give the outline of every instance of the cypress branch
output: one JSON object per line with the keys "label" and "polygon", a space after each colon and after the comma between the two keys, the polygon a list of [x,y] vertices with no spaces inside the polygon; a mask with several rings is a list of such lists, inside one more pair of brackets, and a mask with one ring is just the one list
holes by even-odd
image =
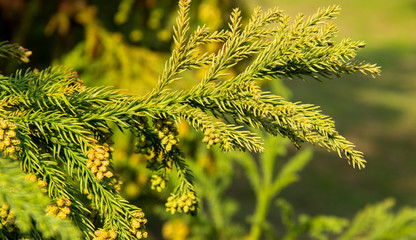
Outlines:
{"label": "cypress branch", "polygon": [[[89,212],[78,199],[80,193],[76,191],[75,186],[71,185],[67,176],[62,170],[55,159],[59,159],[58,153],[55,153],[53,159],[51,155],[40,152],[39,147],[35,145],[27,138],[22,138],[22,144],[25,154],[22,154],[22,168],[25,172],[39,176],[39,179],[43,179],[47,184],[47,193],[51,199],[57,199],[61,198],[68,199],[72,202],[71,212],[71,218],[75,220],[74,223],[85,234],[92,234],[93,230],[93,226],[90,220],[86,216]],[[55,148],[55,145],[48,147],[51,148]]]}
{"label": "cypress branch", "polygon": [[0,57],[7,58],[12,58],[25,63],[29,62],[29,57],[31,56],[32,52],[14,43],[8,43],[8,41],[1,41],[0,44]]}
{"label": "cypress branch", "polygon": [[[35,175],[47,184],[47,193],[54,204],[47,211],[63,218],[69,217],[82,232],[85,238],[93,238],[104,233],[123,239],[141,239],[147,237],[145,216],[140,208],[129,203],[118,194],[117,179],[113,174],[112,143],[112,124],[131,134],[138,139],[135,152],[150,155],[147,166],[153,172],[152,187],[160,192],[166,184],[168,171],[177,171],[179,183],[167,200],[166,208],[170,213],[182,212],[196,215],[199,202],[193,184],[193,175],[180,148],[176,123],[184,119],[196,130],[204,133],[203,141],[210,147],[217,145],[224,151],[236,150],[263,151],[262,140],[256,135],[256,128],[274,135],[278,134],[288,138],[299,148],[305,141],[338,153],[354,167],[362,168],[366,166],[363,154],[354,145],[337,132],[333,120],[322,113],[318,107],[308,104],[290,102],[279,96],[262,90],[259,85],[259,81],[285,77],[289,78],[310,76],[318,79],[359,72],[373,76],[378,75],[380,71],[376,65],[363,62],[356,62],[357,51],[365,46],[363,42],[346,39],[336,44],[333,40],[337,30],[330,21],[339,14],[340,8],[335,6],[318,10],[316,14],[306,19],[300,14],[291,25],[289,16],[277,9],[262,12],[260,8],[255,9],[251,18],[245,26],[238,8],[231,13],[229,29],[211,32],[205,25],[191,32],[189,24],[190,1],[181,0],[173,36],[174,46],[171,57],[167,61],[155,88],[144,97],[130,95],[110,87],[90,87],[84,86],[77,73],[66,67],[51,67],[41,71],[34,70],[18,71],[12,76],[0,76],[0,155],[8,166],[9,157],[19,161],[21,172]],[[172,90],[167,87],[182,79],[182,73],[194,69],[206,69],[205,75],[190,89]],[[2,42],[0,46],[0,56],[16,56],[21,59],[31,54],[15,46]],[[38,229],[21,221],[22,233],[34,235],[38,232],[28,233],[29,229],[51,236],[58,234],[39,225]],[[244,60],[252,60],[239,75],[229,77],[224,72]],[[216,42],[223,44],[216,53],[210,54],[200,51],[204,45]],[[34,220],[48,222],[49,216],[45,219],[37,211]],[[22,219],[30,219],[22,211],[15,216]],[[99,222],[92,222],[90,218],[94,213],[98,214]]]}
{"label": "cypress branch", "polygon": [[[25,179],[25,175],[20,170],[19,164],[15,160],[0,157],[0,201],[4,204],[8,204],[15,217],[15,223],[18,228],[14,228],[15,232],[13,235],[12,231],[6,232],[2,221],[2,233],[12,238],[29,233],[32,231],[39,231],[45,238],[58,237],[61,239],[80,239],[81,234],[79,230],[67,220],[63,220],[53,216],[45,215],[45,210],[50,203],[50,199],[44,195],[38,187]],[[31,225],[32,219],[35,224]],[[11,224],[14,222],[9,222],[5,224]],[[17,232],[21,230],[21,234]]]}

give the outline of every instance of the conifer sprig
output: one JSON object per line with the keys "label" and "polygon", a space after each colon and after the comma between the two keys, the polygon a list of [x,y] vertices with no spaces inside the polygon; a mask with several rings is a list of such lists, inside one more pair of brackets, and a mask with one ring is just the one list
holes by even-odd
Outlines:
{"label": "conifer sprig", "polygon": [[[209,126],[200,127],[203,123],[202,119],[206,119],[211,115],[222,119],[230,124],[235,121],[246,124],[252,127],[264,129],[273,134],[280,134],[288,137],[298,146],[305,141],[333,150],[346,157],[351,164],[360,168],[364,167],[365,161],[359,151],[353,150],[354,145],[338,134],[332,120],[323,114],[314,106],[288,102],[277,96],[263,93],[256,84],[256,80],[271,79],[279,77],[298,77],[311,76],[318,79],[322,76],[327,77],[334,75],[350,74],[358,71],[373,76],[379,74],[379,67],[372,64],[354,62],[357,50],[364,47],[363,43],[346,39],[337,44],[332,39],[337,31],[333,24],[326,22],[338,16],[340,9],[337,5],[325,9],[321,9],[314,15],[305,20],[304,15],[299,15],[293,24],[289,26],[289,17],[276,9],[263,14],[260,10],[256,9],[251,20],[245,28],[241,29],[241,18],[238,10],[234,10],[231,16],[228,33],[230,37],[225,41],[221,49],[214,56],[201,83],[188,91],[179,92],[175,102],[171,98],[166,107],[173,110],[176,104],[178,109],[184,110],[179,107],[182,102],[187,104],[186,111],[180,114],[194,126],[203,131]],[[250,56],[256,56],[255,60],[240,74],[235,77],[225,78],[221,71],[233,66],[239,61]],[[231,132],[237,133],[236,129],[229,125]],[[174,117],[177,113],[171,112]]]}
{"label": "conifer sprig", "polygon": [[25,63],[29,62],[29,58],[32,54],[32,52],[15,43],[8,43],[8,41],[1,41],[0,44],[0,57],[7,58],[12,58]]}
{"label": "conifer sprig", "polygon": [[[136,99],[129,101],[130,97],[122,95],[113,90],[99,88],[87,90],[79,81],[74,73],[68,69],[62,68],[50,68],[40,72],[30,71],[23,74],[19,72],[13,77],[1,77],[0,87],[7,90],[0,93],[4,99],[13,101],[4,101],[0,110],[1,119],[7,119],[17,126],[17,134],[21,143],[21,151],[16,151],[17,159],[22,160],[22,170],[27,173],[34,173],[46,180],[48,187],[48,195],[53,199],[69,199],[71,205],[62,216],[69,215],[86,237],[94,236],[94,226],[87,217],[89,214],[88,205],[78,198],[84,193],[88,193],[94,196],[92,200],[94,207],[103,218],[103,223],[116,229],[120,237],[127,239],[132,239],[138,236],[146,235],[144,215],[139,208],[129,204],[115,191],[111,181],[107,179],[113,175],[108,175],[103,181],[87,167],[89,149],[93,148],[98,141],[107,141],[112,130],[108,125],[108,121],[112,121],[121,127],[132,128],[129,122],[132,114],[136,109],[131,105],[139,106]],[[141,226],[131,224],[132,219],[140,220]],[[90,114],[99,109],[107,114]],[[80,185],[76,186],[67,181],[71,178]],[[53,214],[58,211],[56,206],[50,210]],[[105,164],[99,168],[104,173],[103,167],[107,168]]]}
{"label": "conifer sprig", "polygon": [[[40,180],[52,202],[49,213],[72,220],[83,233],[85,238],[102,238],[105,234],[122,239],[141,239],[147,236],[145,229],[146,219],[141,209],[129,203],[119,195],[113,173],[113,162],[111,154],[112,123],[124,131],[130,132],[137,138],[136,153],[150,155],[147,166],[153,173],[152,188],[161,192],[166,184],[168,173],[173,170],[177,171],[179,183],[167,200],[166,209],[172,213],[180,212],[196,214],[199,201],[193,185],[193,176],[180,149],[176,123],[183,120],[204,134],[203,141],[208,147],[219,146],[223,151],[238,150],[263,151],[262,141],[254,129],[260,129],[274,135],[278,134],[288,138],[299,148],[305,141],[336,152],[354,167],[362,168],[366,166],[363,154],[355,149],[354,145],[337,132],[333,120],[322,113],[318,107],[308,104],[292,103],[277,95],[263,91],[259,85],[260,81],[284,77],[290,78],[310,76],[317,79],[359,72],[375,76],[381,71],[376,65],[354,61],[357,51],[365,45],[361,42],[348,39],[336,43],[333,39],[337,31],[330,21],[340,12],[337,6],[321,9],[314,15],[306,19],[300,14],[291,25],[289,17],[277,8],[264,12],[257,8],[245,26],[238,8],[232,12],[228,29],[212,32],[204,26],[191,31],[189,24],[190,1],[180,0],[178,15],[173,35],[174,48],[154,89],[144,97],[133,96],[109,87],[85,87],[75,72],[65,67],[53,67],[40,71],[35,70],[19,71],[9,77],[0,75],[0,157],[10,157],[20,162],[20,169],[27,174],[33,174]],[[170,85],[181,79],[182,73],[194,69],[205,70],[205,75],[189,89],[177,90],[168,89]],[[244,60],[251,60],[245,70],[235,76],[229,76],[224,72]],[[5,56],[19,47],[0,43],[0,55]],[[208,54],[202,51],[204,45],[219,42],[217,53]],[[89,217],[98,213],[99,221],[94,223]]]}
{"label": "conifer sprig", "polygon": [[[31,139],[26,135],[21,137],[22,141],[22,148],[25,150],[21,157],[22,163],[21,162],[22,168],[26,173],[35,174],[40,178],[47,182],[48,185],[47,192],[51,199],[56,199],[63,198],[68,199],[72,202],[71,213],[71,217],[78,220],[74,221],[74,222],[80,230],[87,234],[93,232],[93,225],[90,220],[86,217],[89,213],[89,210],[77,198],[82,194],[76,190],[76,186],[71,185],[68,181],[68,175],[72,176],[73,166],[71,169],[70,165],[67,165],[73,161],[62,160],[62,158],[59,154],[61,148],[66,148],[54,143],[48,145],[51,150],[49,152],[54,154],[49,154],[44,151],[45,149],[39,149],[39,144],[34,144],[33,139]],[[67,167],[69,174],[59,167],[59,161],[63,162]],[[46,147],[42,145],[42,148]]]}
{"label": "conifer sprig", "polygon": [[[1,222],[0,235],[6,239],[18,239],[17,231],[21,231],[20,234],[24,236],[30,236],[31,232],[36,231],[46,238],[53,237],[63,239],[78,239],[81,235],[79,230],[67,220],[64,221],[53,216],[45,215],[45,209],[49,202],[49,198],[43,194],[39,188],[34,184],[25,179],[25,175],[20,170],[19,164],[11,159],[0,157],[0,201],[2,205],[7,204],[10,208],[9,214],[11,218],[4,226]],[[31,223],[33,220],[36,224],[36,229],[32,228]]]}

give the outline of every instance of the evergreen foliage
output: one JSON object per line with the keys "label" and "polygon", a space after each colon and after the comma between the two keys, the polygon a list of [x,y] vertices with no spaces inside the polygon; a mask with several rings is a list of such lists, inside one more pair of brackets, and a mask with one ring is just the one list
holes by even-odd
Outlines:
{"label": "evergreen foliage", "polygon": [[283,199],[279,199],[277,202],[282,211],[282,217],[287,230],[284,240],[297,239],[302,236],[308,235],[313,239],[332,239],[331,236],[336,236],[336,239],[344,240],[355,239],[359,240],[382,239],[415,239],[416,209],[411,207],[404,207],[397,212],[392,211],[396,201],[390,198],[378,203],[369,205],[359,211],[351,221],[338,217],[321,215],[313,217],[305,215],[301,215],[297,221],[294,218],[294,211],[291,205]]}
{"label": "evergreen foliage", "polygon": [[345,231],[339,238],[340,240],[355,239],[384,239],[388,240],[399,239],[414,239],[416,236],[415,227],[416,229],[416,209],[413,207],[404,207],[396,213],[392,211],[396,201],[390,198],[379,203],[366,206],[365,208],[356,214],[352,222]]}
{"label": "evergreen foliage", "polygon": [[7,58],[12,58],[26,63],[29,62],[29,57],[31,56],[32,52],[15,43],[8,43],[7,41],[3,41],[1,42],[0,43],[0,57]]}
{"label": "evergreen foliage", "polygon": [[[42,236],[46,238],[55,237],[61,239],[78,239],[81,235],[80,230],[67,219],[63,220],[53,216],[45,214],[45,210],[50,203],[50,199],[44,195],[38,185],[29,181],[31,176],[25,176],[20,169],[18,162],[8,158],[4,158],[0,157],[0,201],[2,205],[1,214],[0,237],[3,239],[17,239],[22,236]],[[34,222],[35,229],[32,228],[31,218]],[[35,176],[35,181],[37,181]]]}
{"label": "evergreen foliage", "polygon": [[[0,76],[0,118],[2,130],[0,156],[5,165],[15,166],[13,161],[18,162],[23,173],[32,175],[47,185],[47,194],[53,203],[46,211],[49,215],[45,218],[35,208],[32,215],[18,211],[34,201],[17,202],[2,189],[2,201],[10,205],[10,209],[16,211],[16,225],[21,228],[16,234],[33,232],[32,237],[37,238],[58,237],[70,229],[65,229],[64,223],[54,225],[60,231],[47,230],[43,227],[52,222],[50,214],[65,219],[70,218],[87,239],[139,239],[148,237],[145,227],[147,221],[142,210],[124,199],[119,193],[119,181],[113,173],[112,148],[112,125],[116,126],[123,131],[132,133],[138,140],[137,153],[150,155],[147,166],[154,174],[151,186],[159,192],[165,187],[169,172],[176,171],[179,182],[167,200],[166,207],[172,213],[181,212],[196,215],[199,203],[193,183],[193,177],[178,144],[176,123],[183,120],[205,135],[203,141],[209,147],[216,146],[225,151],[238,150],[263,151],[262,139],[253,129],[263,130],[273,135],[281,135],[288,138],[298,147],[305,141],[336,152],[354,167],[362,168],[366,165],[362,153],[354,149],[354,145],[339,134],[330,118],[322,114],[318,107],[309,104],[293,103],[273,93],[262,91],[258,83],[263,80],[285,77],[298,77],[311,76],[318,79],[331,76],[359,72],[376,76],[380,69],[374,65],[355,61],[356,52],[365,44],[349,40],[333,43],[336,29],[329,21],[339,13],[339,7],[323,8],[307,20],[300,14],[293,24],[289,24],[289,17],[277,8],[264,12],[258,7],[245,25],[237,8],[232,12],[228,29],[212,32],[204,25],[191,32],[188,14],[191,1],[179,0],[179,13],[174,30],[174,47],[155,88],[143,97],[135,96],[107,87],[88,87],[83,84],[77,73],[66,67],[50,67],[44,70],[19,70],[11,76]],[[192,69],[205,69],[205,76],[190,89],[173,90],[173,84],[181,79],[181,74]],[[276,178],[273,191],[277,192],[284,186],[295,180],[297,171],[305,164],[304,160],[294,161],[282,170],[285,179]],[[25,61],[31,53],[15,45],[1,43],[1,56],[12,56]],[[225,71],[253,56],[253,61],[237,76],[228,76]],[[203,52],[201,46],[214,42],[221,43],[220,49],[214,53]],[[24,192],[28,192],[29,186],[16,178]],[[1,179],[11,177],[12,171],[4,170]],[[8,228],[1,228],[2,234],[9,234]],[[34,219],[30,228],[22,222],[29,223],[29,219]]]}

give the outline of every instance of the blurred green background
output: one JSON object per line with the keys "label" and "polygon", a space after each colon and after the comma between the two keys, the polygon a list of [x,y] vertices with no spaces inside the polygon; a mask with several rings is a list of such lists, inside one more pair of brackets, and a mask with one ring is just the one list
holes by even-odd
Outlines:
{"label": "blurred green background", "polygon": [[[320,7],[339,4],[343,10],[336,22],[339,29],[339,39],[348,37],[366,42],[368,46],[359,52],[359,59],[382,66],[382,75],[375,79],[363,76],[345,76],[341,79],[332,79],[321,82],[283,79],[283,83],[291,90],[291,100],[319,105],[326,114],[334,118],[339,132],[356,144],[357,148],[365,153],[368,164],[364,170],[354,170],[334,154],[315,148],[314,159],[301,174],[301,180],[283,192],[281,196],[292,202],[297,211],[312,214],[329,214],[350,217],[359,209],[368,204],[393,196],[400,205],[415,205],[416,183],[416,37],[414,30],[416,23],[416,0],[369,0],[365,1],[357,0],[275,0],[194,0],[191,9],[192,26],[204,23],[214,29],[226,26],[228,17],[233,7],[239,6],[246,15],[250,14],[253,7],[259,5],[265,8],[277,7],[294,17],[298,13],[312,14]],[[44,68],[52,64],[66,64],[76,69],[87,85],[113,85],[135,94],[144,94],[154,85],[168,55],[171,45],[172,26],[176,15],[176,1],[148,0],[100,1],[88,0],[0,0],[0,39],[19,43],[34,52],[30,63],[26,65],[1,61],[0,69],[3,74],[13,73],[16,68]],[[121,149],[115,157],[137,164],[144,159],[129,156],[128,139],[120,139],[117,143]],[[132,172],[135,184],[126,185],[128,195],[132,198],[141,194],[137,187],[148,179]],[[187,79],[198,78],[198,72]]]}

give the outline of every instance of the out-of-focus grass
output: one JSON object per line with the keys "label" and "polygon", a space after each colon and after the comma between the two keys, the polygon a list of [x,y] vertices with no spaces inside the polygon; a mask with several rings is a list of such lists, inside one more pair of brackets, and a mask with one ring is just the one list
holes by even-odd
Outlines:
{"label": "out-of-focus grass", "polygon": [[265,7],[276,6],[292,16],[301,11],[307,15],[314,13],[317,8],[335,4],[341,6],[343,10],[336,23],[340,31],[339,38],[349,37],[355,40],[364,40],[368,46],[359,52],[359,59],[378,64],[382,67],[382,75],[376,79],[360,76],[346,76],[342,79],[331,79],[322,83],[311,80],[303,83],[299,80],[285,81],[292,91],[294,100],[320,105],[325,113],[333,117],[340,132],[355,143],[359,149],[365,153],[369,165],[362,171],[354,170],[346,166],[344,161],[339,160],[335,154],[318,151],[312,164],[303,174],[303,180],[283,193],[294,202],[298,210],[314,214],[321,213],[351,215],[359,208],[370,202],[378,201],[387,197],[395,197],[399,204],[416,204],[416,138],[416,35],[413,30],[416,25],[416,1],[410,0],[389,1],[385,0],[341,0],[337,1],[325,0],[265,0],[251,2],[252,5],[261,5]]}

